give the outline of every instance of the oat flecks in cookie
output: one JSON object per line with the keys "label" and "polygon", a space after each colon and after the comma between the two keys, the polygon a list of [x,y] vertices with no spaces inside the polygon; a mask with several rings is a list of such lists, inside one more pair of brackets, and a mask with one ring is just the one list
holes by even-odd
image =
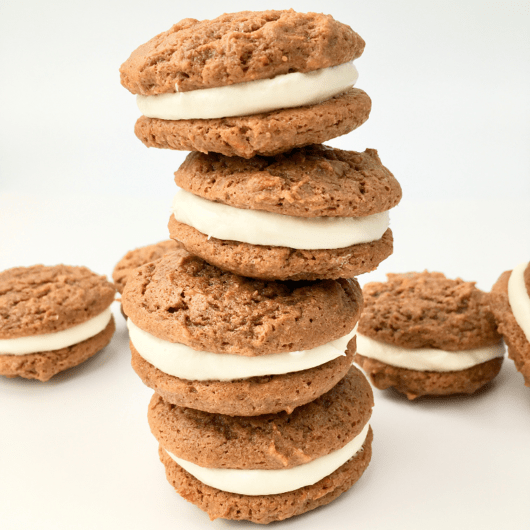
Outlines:
{"label": "oat flecks in cookie", "polygon": [[245,158],[250,158],[256,155],[271,156],[302,146],[321,143],[350,132],[360,126],[368,119],[371,108],[371,100],[365,92],[355,87],[348,91],[319,104],[278,110],[249,116],[208,119],[164,120],[142,116],[136,121],[135,134],[147,147],[192,151],[208,152],[213,151],[229,156],[239,156]]}
{"label": "oat flecks in cookie", "polygon": [[116,264],[112,276],[115,285],[119,293],[122,293],[129,275],[133,270],[147,263],[157,260],[167,252],[182,247],[179,242],[172,240],[165,240],[154,244],[138,248],[127,252],[125,256]]}
{"label": "oat flecks in cookie", "polygon": [[[525,334],[518,324],[514,316],[509,302],[508,293],[508,282],[512,271],[504,271],[493,286],[489,298],[492,311],[498,325],[498,330],[502,335],[508,348],[508,356],[514,361],[516,368],[523,376],[526,386],[530,387],[530,343],[527,339]],[[524,273],[525,287],[530,297],[530,263],[526,268]]]}
{"label": "oat flecks in cookie", "polygon": [[252,356],[310,349],[348,334],[356,324],[362,303],[362,295],[356,280],[326,280],[311,282],[276,282],[256,280],[240,276],[221,270],[184,250],[177,250],[167,254],[159,260],[137,269],[128,280],[122,299],[124,311],[138,327],[161,339],[185,344],[197,350]]}
{"label": "oat flecks in cookie", "polygon": [[359,333],[379,341],[408,348],[436,348],[452,351],[477,348],[499,342],[500,336],[496,330],[496,325],[489,307],[486,294],[475,287],[475,282],[467,282],[460,279],[448,279],[442,273],[425,271],[420,273],[388,274],[388,282],[375,282],[365,285],[363,289],[365,304],[362,317],[359,323]]}
{"label": "oat flecks in cookie", "polygon": [[303,464],[342,448],[360,433],[370,418],[373,405],[373,397],[370,385],[360,370],[352,366],[346,376],[328,392],[312,402],[297,408],[290,414],[284,412],[252,417],[234,417],[208,413],[167,403],[155,393],[149,407],[148,418],[152,432],[162,446],[176,456],[204,467],[242,469],[286,469]]}
{"label": "oat flecks in cookie", "polygon": [[184,19],[165,32],[158,35],[135,50],[120,69],[122,85],[135,94],[153,95],[180,91],[187,91],[228,85],[273,77],[292,72],[307,72],[352,61],[363,53],[364,41],[348,26],[336,21],[329,15],[313,13],[298,13],[290,11],[242,12],[222,15],[212,20]]}
{"label": "oat flecks in cookie", "polygon": [[52,266],[36,265],[31,267],[17,267],[0,272],[0,339],[8,339],[61,331],[82,323],[102,313],[114,300],[115,288],[105,277],[96,274],[84,267],[62,265]]}
{"label": "oat flecks in cookie", "polygon": [[215,153],[204,154],[199,152],[191,152],[175,174],[175,183],[181,188],[206,199],[239,208],[260,210],[301,217],[362,217],[389,210],[399,203],[402,193],[399,183],[388,169],[383,166],[376,150],[368,149],[363,153],[342,150],[317,144],[291,150],[291,152],[270,157],[257,156],[250,159],[230,157]]}

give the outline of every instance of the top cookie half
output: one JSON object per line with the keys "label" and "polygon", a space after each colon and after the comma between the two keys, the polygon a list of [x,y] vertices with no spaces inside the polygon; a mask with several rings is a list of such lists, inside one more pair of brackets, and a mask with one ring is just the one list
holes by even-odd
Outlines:
{"label": "top cookie half", "polygon": [[223,15],[213,20],[184,19],[139,47],[120,68],[121,84],[134,94],[154,95],[217,87],[262,79],[269,79],[278,75],[296,72],[304,73],[352,61],[363,53],[365,42],[350,27],[335,20],[329,15],[313,13],[298,13],[290,11],[241,12]]}
{"label": "top cookie half", "polygon": [[187,18],[139,47],[120,68],[122,85],[136,95],[139,108],[143,115],[136,124],[135,134],[149,147],[221,153],[225,155],[249,158],[257,154],[268,156],[313,143],[320,143],[351,131],[365,122],[371,109],[371,101],[366,93],[353,87],[358,75],[352,61],[361,55],[365,42],[348,26],[334,20],[331,16],[313,13],[298,13],[290,11],[243,12],[223,15],[213,20],[200,21]]}

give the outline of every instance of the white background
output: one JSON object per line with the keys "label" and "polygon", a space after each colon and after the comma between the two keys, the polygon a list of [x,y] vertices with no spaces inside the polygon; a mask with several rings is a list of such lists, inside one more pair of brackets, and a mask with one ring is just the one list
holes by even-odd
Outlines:
{"label": "white background", "polygon": [[[300,11],[323,11],[352,26],[367,42],[366,52],[356,63],[361,74],[357,86],[366,90],[374,102],[371,117],[359,130],[328,143],[346,149],[378,148],[381,158],[402,184],[405,198],[391,215],[396,253],[360,282],[384,278],[385,272],[429,269],[475,281],[487,291],[502,271],[530,258],[530,207],[529,2],[448,1],[252,2],[104,1],[79,2],[3,0],[0,13],[0,269],[37,263],[85,265],[107,275],[127,250],[166,238],[170,202],[175,190],[172,175],[186,154],[146,148],[134,137],[133,126],[138,114],[133,96],[120,86],[118,68],[134,48],[183,18],[212,18],[225,11],[292,7]],[[116,306],[118,330],[110,346],[93,359],[44,383],[0,378],[0,529],[243,528],[253,525],[220,521],[209,523],[207,516],[178,497],[167,482],[145,417],[150,394],[130,368],[125,326]],[[373,461],[359,484],[328,507],[275,526],[295,529],[329,526],[364,529],[530,528],[530,393],[509,360],[494,384],[476,396],[408,402],[394,393],[375,391]]]}

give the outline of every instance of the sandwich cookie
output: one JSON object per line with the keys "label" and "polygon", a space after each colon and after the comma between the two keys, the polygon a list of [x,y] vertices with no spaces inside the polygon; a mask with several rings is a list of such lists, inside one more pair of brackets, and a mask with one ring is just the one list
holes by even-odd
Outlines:
{"label": "sandwich cookie", "polygon": [[263,524],[292,517],[330,502],[352,486],[361,477],[371,458],[372,433],[369,423],[373,401],[370,385],[360,370],[352,366],[346,376],[328,392],[314,401],[298,408],[290,415],[284,412],[273,415],[264,415],[251,418],[223,416],[180,407],[168,403],[155,393],[149,407],[148,418],[152,433],[158,441],[160,458],[166,469],[166,477],[180,495],[208,513],[211,519],[221,518],[250,521]]}
{"label": "sandwich cookie", "polygon": [[229,415],[251,416],[282,411],[288,411],[315,399],[333,387],[349,370],[355,351],[354,327],[359,317],[362,305],[362,294],[356,280],[329,280],[310,282],[268,282],[242,277],[220,269],[183,250],[176,250],[136,270],[129,278],[122,298],[123,308],[128,317],[133,367],[146,385],[152,388],[167,401],[180,406]]}
{"label": "sandwich cookie", "polygon": [[371,109],[371,100],[365,92],[353,87],[358,76],[352,61],[363,53],[365,42],[348,26],[336,21],[329,15],[313,13],[298,13],[291,11],[243,12],[223,15],[213,20],[185,19],[138,48],[120,68],[122,85],[137,96],[137,103],[143,115],[136,123],[135,133],[146,146],[153,147],[219,153],[250,158],[257,154],[272,155],[300,146],[323,142],[351,131],[367,120]]}
{"label": "sandwich cookie", "polygon": [[116,265],[113,271],[112,277],[117,290],[122,295],[129,274],[135,269],[145,264],[156,260],[160,258],[167,252],[182,247],[180,243],[170,239],[129,251],[125,255]]}
{"label": "sandwich cookie", "polygon": [[188,251],[219,267],[241,275],[264,279],[301,280],[349,278],[375,269],[379,263],[392,253],[393,241],[389,223],[388,210],[397,205],[402,197],[401,187],[390,171],[383,166],[376,150],[368,149],[362,153],[341,150],[321,145],[311,145],[272,157],[255,157],[249,160],[217,154],[190,153],[175,175],[175,182],[182,190],[176,194],[168,227],[172,238],[181,241]]}
{"label": "sandwich cookie", "polygon": [[504,347],[488,304],[487,295],[475,287],[474,282],[448,279],[442,273],[425,271],[421,273],[389,274],[387,282],[366,284],[363,289],[365,307],[359,323],[357,337],[358,353],[355,359],[370,377],[374,386],[382,390],[392,386],[411,400],[424,395],[446,395],[460,393],[473,393],[490,381],[499,373],[503,359]]}
{"label": "sandwich cookie", "polygon": [[59,372],[79,364],[94,355],[109,343],[115,329],[110,307],[115,295],[115,287],[104,278],[86,268],[62,265],[52,266],[35,265],[31,267],[21,267],[9,269],[0,273],[0,375],[46,381]]}
{"label": "sandwich cookie", "polygon": [[507,271],[502,274],[494,285],[490,294],[491,308],[498,325],[498,330],[502,335],[508,347],[508,356],[514,360],[517,369],[524,377],[525,385],[530,387],[530,263],[522,263],[511,271]]}

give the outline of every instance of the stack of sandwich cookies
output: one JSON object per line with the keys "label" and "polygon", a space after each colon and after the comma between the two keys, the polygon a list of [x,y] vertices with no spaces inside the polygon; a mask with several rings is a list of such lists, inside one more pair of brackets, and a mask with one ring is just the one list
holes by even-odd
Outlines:
{"label": "stack of sandwich cookies", "polygon": [[110,341],[115,329],[110,307],[115,295],[115,287],[104,278],[83,267],[75,267],[63,265],[51,266],[36,265],[31,267],[19,267],[0,272],[0,374],[9,377],[20,377],[46,381],[59,372],[79,364],[91,357],[107,345]]}
{"label": "stack of sandwich cookies", "polygon": [[323,142],[351,131],[366,121],[372,108],[370,98],[361,90],[353,88],[358,74],[352,62],[364,51],[364,41],[348,26],[335,21],[331,16],[313,13],[297,13],[290,11],[245,12],[223,15],[213,20],[185,19],[138,48],[120,68],[122,85],[137,96],[138,105],[143,115],[136,124],[135,132],[142,142],[150,147],[218,153],[249,158],[258,154],[269,156],[300,146]]}
{"label": "stack of sandwich cookies", "polygon": [[169,224],[170,237],[180,241],[191,252],[220,267],[242,275],[268,279],[308,280],[326,278],[350,278],[375,269],[379,263],[392,253],[393,241],[387,212],[401,200],[401,187],[390,171],[383,166],[375,150],[369,148],[363,153],[335,149],[322,145],[311,145],[272,157],[257,156],[249,160],[212,153],[190,153],[175,175],[175,182],[182,189],[175,197]]}
{"label": "stack of sandwich cookies", "polygon": [[365,306],[358,326],[356,362],[367,372],[375,386],[380,389],[392,387],[412,399],[425,395],[446,395],[460,393],[473,393],[493,379],[498,373],[503,362],[504,347],[488,304],[487,295],[475,287],[474,282],[448,279],[441,273],[424,273],[388,274],[388,282],[366,284],[363,290]]}
{"label": "stack of sandwich cookies", "polygon": [[518,371],[523,375],[526,386],[530,386],[530,263],[525,262],[517,266],[511,271],[505,271],[493,286],[490,296],[491,308],[498,325],[498,330],[502,335],[508,347],[508,355],[513,360]]}
{"label": "stack of sandwich cookies", "polygon": [[[362,54],[365,42],[348,27],[325,15],[289,11],[229,13],[209,22],[186,19],[139,47],[120,68],[122,84],[136,95],[142,115],[134,131],[146,146],[193,151],[174,176],[182,190],[175,197],[169,225],[170,235],[186,249],[173,251],[127,275],[122,302],[128,321],[133,367],[145,384],[155,390],[149,414],[152,431],[161,444],[160,457],[177,492],[209,513],[211,518],[245,519],[262,523],[281,520],[330,502],[356,482],[370,461],[371,431],[367,424],[372,404],[371,387],[360,371],[351,367],[356,348],[354,329],[362,308],[362,294],[354,276],[373,270],[392,253],[393,241],[387,214],[401,199],[401,188],[372,148],[361,153],[335,149],[318,144],[354,130],[369,118],[371,99],[354,85],[358,75],[352,61]],[[225,448],[221,459],[216,444]],[[239,485],[224,478],[227,472]]]}
{"label": "stack of sandwich cookies", "polygon": [[332,388],[347,373],[355,352],[354,328],[362,308],[362,294],[356,280],[324,280],[308,283],[264,281],[238,276],[222,270],[183,250],[175,250],[157,261],[139,268],[128,281],[122,299],[124,311],[128,315],[133,367],[144,382],[170,403],[213,413],[249,416],[285,411],[292,412],[296,407],[312,401]]}
{"label": "stack of sandwich cookies", "polygon": [[370,385],[358,369],[352,366],[347,375],[327,393],[314,401],[298,408],[291,414],[284,413],[258,416],[253,418],[223,416],[171,405],[155,393],[151,401],[148,417],[152,432],[160,444],[159,453],[166,470],[167,478],[179,494],[208,513],[212,520],[218,517],[264,523],[280,520],[300,514],[330,502],[352,486],[361,476],[370,462],[372,435],[369,423],[373,401]]}

